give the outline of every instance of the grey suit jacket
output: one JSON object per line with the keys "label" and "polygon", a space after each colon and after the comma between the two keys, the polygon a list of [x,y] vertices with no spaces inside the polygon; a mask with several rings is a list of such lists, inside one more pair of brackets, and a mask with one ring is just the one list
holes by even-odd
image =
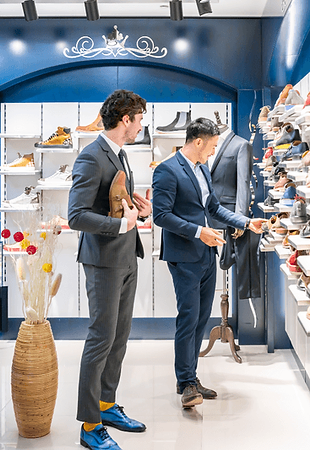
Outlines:
{"label": "grey suit jacket", "polygon": [[[81,231],[79,243],[77,260],[82,263],[103,267],[126,267],[136,255],[140,257],[144,256],[143,247],[136,227],[125,234],[119,234],[121,219],[109,217],[109,191],[111,183],[118,170],[124,170],[118,158],[109,146],[103,137],[99,136],[95,141],[83,149],[75,161],[72,174],[73,182],[69,195],[68,218],[70,228]],[[128,192],[133,192],[128,182],[127,188]]]}
{"label": "grey suit jacket", "polygon": [[[214,161],[211,171],[212,184],[216,195],[221,205],[234,212],[249,217],[249,208],[251,197],[250,186],[253,164],[253,147],[249,142],[231,131],[222,145]],[[215,221],[213,223],[213,228],[224,229],[227,227],[222,223]]]}

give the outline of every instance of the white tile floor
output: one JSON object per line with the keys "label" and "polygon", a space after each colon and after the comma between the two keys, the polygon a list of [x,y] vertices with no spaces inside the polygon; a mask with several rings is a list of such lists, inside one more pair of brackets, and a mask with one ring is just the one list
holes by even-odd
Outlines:
{"label": "white tile floor", "polygon": [[[269,355],[264,346],[243,346],[239,353],[243,360],[243,364],[237,364],[232,357],[228,345],[217,341],[210,354],[199,361],[199,376],[203,384],[216,390],[218,394],[217,400],[210,400],[191,410],[182,410],[179,397],[175,392],[175,380],[173,370],[173,341],[130,341],[124,364],[121,382],[118,393],[118,403],[125,406],[125,410],[129,415],[146,423],[147,431],[141,434],[126,433],[110,428],[110,434],[123,450],[240,450],[296,450],[309,449],[310,393],[303,380],[290,350],[279,350]],[[56,341],[59,363],[59,390],[51,432],[48,436],[38,439],[24,439],[18,435],[10,393],[10,371],[14,342],[0,342],[0,450],[18,449],[63,450],[83,449],[79,444],[80,423],[75,420],[79,363],[84,341]]]}

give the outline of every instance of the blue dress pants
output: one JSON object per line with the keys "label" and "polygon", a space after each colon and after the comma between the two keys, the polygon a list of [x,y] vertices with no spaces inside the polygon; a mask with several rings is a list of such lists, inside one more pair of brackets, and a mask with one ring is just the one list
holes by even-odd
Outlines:
{"label": "blue dress pants", "polygon": [[168,262],[168,267],[173,279],[174,288],[176,296],[178,313],[176,321],[175,346],[175,372],[181,393],[188,384],[196,384],[198,358],[207,322],[210,316],[213,302],[216,282],[216,248],[206,246],[203,257],[198,261],[193,263],[183,262],[178,263]]}

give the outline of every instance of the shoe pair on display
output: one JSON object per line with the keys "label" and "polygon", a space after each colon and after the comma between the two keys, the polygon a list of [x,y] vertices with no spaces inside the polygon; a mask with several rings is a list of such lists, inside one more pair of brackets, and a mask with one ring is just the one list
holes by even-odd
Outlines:
{"label": "shoe pair on display", "polygon": [[56,132],[51,135],[47,140],[36,143],[33,145],[37,148],[59,148],[68,149],[73,147],[71,135],[71,129],[66,127],[58,127]]}
{"label": "shoe pair on display", "polygon": [[104,130],[104,128],[102,120],[100,113],[99,112],[96,118],[91,124],[84,126],[78,126],[76,127],[76,131],[89,133],[94,132],[99,132]]}
{"label": "shoe pair on display", "polygon": [[292,182],[292,180],[287,178],[287,172],[281,172],[280,175],[279,179],[276,183],[274,187],[274,190],[279,191],[285,191],[285,186],[288,182]]}
{"label": "shoe pair on display", "polygon": [[170,124],[163,126],[158,126],[156,129],[157,132],[162,133],[168,133],[181,132],[185,131],[188,125],[190,124],[191,120],[191,111],[188,112],[184,111],[178,111],[175,118]]}
{"label": "shoe pair on display", "polygon": [[35,186],[28,186],[30,187],[25,187],[24,192],[20,195],[10,200],[6,200],[2,201],[1,207],[6,209],[10,209],[14,208],[24,210],[34,210],[38,209],[40,202],[39,196],[39,192],[35,192]]}
{"label": "shoe pair on display", "polygon": [[287,123],[282,126],[282,127],[279,132],[278,136],[275,138],[274,143],[274,148],[277,149],[285,149],[289,148],[291,144],[295,141],[302,141],[299,131],[299,130],[294,128],[294,127],[291,123]]}
{"label": "shoe pair on display", "polygon": [[267,162],[269,157],[273,156],[273,147],[269,146],[268,148],[262,150],[266,150],[262,159],[262,162]]}
{"label": "shoe pair on display", "polygon": [[35,165],[34,164],[34,157],[33,153],[22,155],[18,152],[18,158],[17,158],[12,162],[8,164],[3,166],[3,169],[7,170],[22,169],[34,169]]}
{"label": "shoe pair on display", "polygon": [[288,95],[285,101],[285,106],[289,105],[293,106],[298,105],[304,105],[304,100],[301,96],[299,91],[294,89],[290,89],[288,93]]}
{"label": "shoe pair on display", "polygon": [[274,155],[270,155],[272,156],[269,156],[266,162],[266,164],[264,170],[264,171],[271,172],[275,163],[277,163],[277,160],[275,156]]}
{"label": "shoe pair on display", "polygon": [[285,187],[285,191],[281,199],[280,200],[280,204],[287,206],[293,206],[295,200],[296,194],[296,187],[295,183],[291,182],[286,183]]}
{"label": "shoe pair on display", "polygon": [[146,430],[146,426],[142,423],[133,419],[130,419],[125,413],[123,407],[116,404],[107,410],[100,412],[102,424],[96,426],[94,430],[87,432],[84,430],[84,426],[81,427],[80,442],[81,445],[92,450],[121,450],[117,443],[109,435],[104,425],[113,427],[118,429],[118,430],[130,432],[143,432]]}
{"label": "shoe pair on display", "polygon": [[293,87],[291,84],[287,84],[281,92],[275,104],[275,107],[282,105],[284,105],[287,98],[290,90],[294,88]]}
{"label": "shoe pair on display", "polygon": [[286,261],[286,264],[290,271],[290,272],[297,273],[302,273],[302,270],[298,264],[297,259],[300,256],[305,254],[305,251],[295,250]]}
{"label": "shoe pair on display", "polygon": [[223,124],[221,120],[220,115],[218,111],[214,111],[214,114],[216,119],[216,123],[219,129],[220,133],[221,134],[228,130],[229,128],[227,124]]}
{"label": "shoe pair on display", "polygon": [[68,169],[68,165],[60,165],[59,169],[52,175],[50,177],[46,178],[42,178],[38,180],[38,184],[40,185],[53,186],[70,186],[72,183],[72,170]]}
{"label": "shoe pair on display", "polygon": [[309,150],[308,144],[305,142],[298,141],[294,141],[283,155],[281,159],[281,163],[282,162],[290,160],[302,159],[303,155]]}
{"label": "shoe pair on display", "polygon": [[69,230],[70,228],[68,224],[68,219],[65,219],[57,215],[47,222],[41,222],[41,225],[42,229],[57,229],[59,226],[61,230]]}
{"label": "shoe pair on display", "polygon": [[280,222],[282,219],[286,219],[289,217],[289,213],[285,212],[281,212],[276,215],[272,216],[268,221],[263,223],[262,226],[262,230],[265,232],[273,231],[281,235],[285,235],[287,232],[286,228],[283,227]]}

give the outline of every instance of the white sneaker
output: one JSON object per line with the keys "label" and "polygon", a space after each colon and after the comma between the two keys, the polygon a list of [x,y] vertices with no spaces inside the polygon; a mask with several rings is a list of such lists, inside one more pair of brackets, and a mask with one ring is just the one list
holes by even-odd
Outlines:
{"label": "white sneaker", "polygon": [[4,200],[1,205],[4,208],[10,209],[14,208],[24,210],[34,210],[38,209],[39,205],[39,193],[34,191],[35,188],[32,186],[28,187],[25,187],[25,189],[23,193],[17,197],[10,200]]}
{"label": "white sneaker", "polygon": [[63,186],[70,186],[72,183],[72,172],[69,168],[68,170],[68,165],[61,165],[57,171],[54,174],[47,178],[43,178],[38,180],[38,184],[42,185]]}

